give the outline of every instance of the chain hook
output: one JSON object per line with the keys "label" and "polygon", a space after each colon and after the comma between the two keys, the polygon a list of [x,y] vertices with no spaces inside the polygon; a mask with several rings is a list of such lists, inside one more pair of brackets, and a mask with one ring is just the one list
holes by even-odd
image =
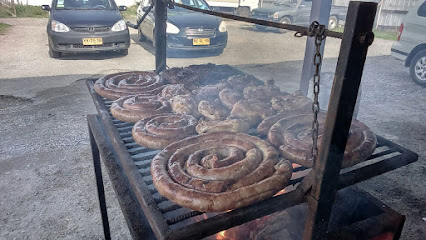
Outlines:
{"label": "chain hook", "polygon": [[311,37],[315,36],[318,30],[318,28],[320,25],[317,21],[313,21],[309,27],[308,29],[307,36]]}

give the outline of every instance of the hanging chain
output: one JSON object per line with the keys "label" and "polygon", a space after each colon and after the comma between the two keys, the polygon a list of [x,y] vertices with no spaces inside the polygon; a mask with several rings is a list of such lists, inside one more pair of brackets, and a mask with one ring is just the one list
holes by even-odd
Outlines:
{"label": "hanging chain", "polygon": [[320,110],[319,100],[320,82],[320,68],[322,63],[321,46],[322,43],[325,38],[324,31],[325,33],[325,25],[321,25],[316,21],[314,21],[309,28],[308,36],[315,37],[314,42],[315,40],[316,51],[313,59],[313,63],[315,67],[315,70],[313,78],[313,89],[314,99],[312,105],[312,110],[314,118],[312,124],[312,138],[313,146],[312,144],[311,154],[313,158],[313,166],[314,168],[318,158],[318,135],[319,127],[318,118],[318,114]]}

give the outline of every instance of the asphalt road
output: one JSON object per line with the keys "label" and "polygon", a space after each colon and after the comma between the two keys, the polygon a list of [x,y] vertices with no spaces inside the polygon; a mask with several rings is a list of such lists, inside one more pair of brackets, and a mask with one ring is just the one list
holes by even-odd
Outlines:
{"label": "asphalt road", "polygon": [[[155,66],[152,46],[148,43],[136,43],[136,33],[132,31],[132,42],[128,56],[122,57],[115,54],[88,54],[68,55],[61,59],[49,59],[47,52],[46,19],[0,19],[4,22],[14,25],[4,35],[0,35],[0,122],[1,129],[0,148],[0,239],[102,239],[102,230],[90,153],[86,119],[86,114],[97,113],[82,79],[120,71],[137,70],[152,70]],[[426,89],[417,85],[410,79],[408,71],[402,63],[389,56],[391,42],[377,38],[369,51],[363,78],[363,90],[358,118],[369,126],[376,133],[416,152],[420,155],[418,162],[359,184],[363,188],[407,217],[401,239],[423,239],[426,235],[426,221],[421,219],[426,216],[426,150],[425,146],[426,128],[426,104]],[[252,25],[228,22],[229,45],[221,56],[202,55],[168,58],[168,66],[184,66],[209,62],[232,65],[265,80],[273,78],[283,90],[292,91],[297,89],[304,55],[305,38],[295,39],[292,33],[280,34],[273,31],[260,32],[254,31]],[[128,239],[129,235],[110,184],[106,178],[107,195],[113,239]],[[327,39],[323,72],[334,72],[340,41],[333,39]]]}

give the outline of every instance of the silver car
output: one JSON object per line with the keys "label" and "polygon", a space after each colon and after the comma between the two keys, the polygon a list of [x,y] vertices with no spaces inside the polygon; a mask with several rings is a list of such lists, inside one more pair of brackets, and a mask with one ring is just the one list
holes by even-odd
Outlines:
{"label": "silver car", "polygon": [[400,32],[398,37],[398,41],[393,44],[391,51],[392,56],[400,60],[405,61],[405,66],[409,68],[412,79],[418,84],[426,87],[426,0],[419,0],[408,12],[400,28]]}

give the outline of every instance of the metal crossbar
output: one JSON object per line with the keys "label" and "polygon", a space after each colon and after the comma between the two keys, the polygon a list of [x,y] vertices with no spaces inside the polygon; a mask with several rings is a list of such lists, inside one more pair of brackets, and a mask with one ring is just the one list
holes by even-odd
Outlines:
{"label": "metal crossbar", "polygon": [[[297,36],[308,36],[309,32],[309,27],[295,25],[263,20],[259,19],[237,16],[232,14],[222,13],[214,11],[201,9],[182,4],[178,3],[168,3],[172,6],[176,6],[187,9],[192,11],[199,12],[211,15],[229,19],[245,22],[266,26],[284,29],[296,32]],[[325,36],[342,39],[343,37],[343,33],[336,32],[327,30],[325,30],[324,35]]]}

